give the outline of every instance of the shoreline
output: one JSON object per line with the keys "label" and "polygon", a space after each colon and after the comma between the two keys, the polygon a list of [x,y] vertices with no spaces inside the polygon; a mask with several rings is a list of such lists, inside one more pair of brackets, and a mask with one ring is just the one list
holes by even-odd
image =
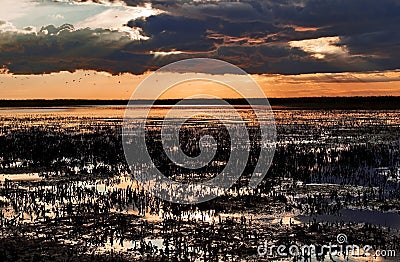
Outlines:
{"label": "shoreline", "polygon": [[[272,108],[283,109],[311,109],[344,110],[393,110],[400,109],[400,97],[394,96],[380,96],[378,97],[315,97],[293,98],[270,98],[268,101]],[[129,100],[96,100],[74,99],[60,99],[52,100],[36,99],[34,100],[0,100],[0,108],[38,108],[70,107],[74,106],[78,107],[85,106],[123,106],[128,104]],[[184,105],[191,106],[195,106],[199,105],[206,106],[217,106],[221,105],[219,100],[207,99],[192,99],[187,101]],[[154,105],[167,106],[176,104],[182,100],[176,99],[170,99],[166,100],[159,100],[155,101]],[[224,99],[230,104],[234,106],[245,106],[249,103],[244,99]],[[265,105],[265,99],[248,99],[254,105]],[[151,105],[153,101],[147,100],[137,100],[134,105]]]}

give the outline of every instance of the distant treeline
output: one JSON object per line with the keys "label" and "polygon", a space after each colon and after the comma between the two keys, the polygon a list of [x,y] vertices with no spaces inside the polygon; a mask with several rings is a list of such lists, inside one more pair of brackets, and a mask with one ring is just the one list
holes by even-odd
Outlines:
{"label": "distant treeline", "polygon": [[[396,96],[380,96],[378,97],[316,97],[294,98],[269,98],[268,101],[272,107],[295,109],[373,109],[377,110],[380,109],[385,110],[396,109],[400,109],[400,97]],[[127,105],[129,101],[127,100],[71,100],[67,99],[53,100],[0,100],[0,107],[59,107],[76,106]],[[219,105],[221,101],[212,99],[192,99],[185,101],[184,105]],[[174,105],[182,100],[176,99],[166,99],[164,100],[158,100],[153,104],[158,105]],[[225,99],[229,104],[239,106],[244,105],[248,105],[248,102],[244,99]],[[249,99],[252,104],[261,105],[265,102],[263,99]],[[145,105],[153,102],[149,100],[139,100],[134,102],[137,105]]]}

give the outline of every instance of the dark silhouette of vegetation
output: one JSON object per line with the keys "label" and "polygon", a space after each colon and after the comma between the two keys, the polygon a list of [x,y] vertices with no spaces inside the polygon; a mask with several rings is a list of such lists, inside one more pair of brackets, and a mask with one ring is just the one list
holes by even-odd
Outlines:
{"label": "dark silhouette of vegetation", "polygon": [[[371,110],[400,109],[400,97],[394,96],[381,96],[379,97],[313,97],[291,98],[269,98],[268,101],[272,107],[281,107],[295,109],[341,109],[345,110],[360,109]],[[78,106],[116,105],[128,105],[128,100],[77,100],[61,99],[59,100],[0,100],[0,107],[55,107]],[[188,105],[219,105],[218,100],[206,99],[193,99],[187,102]],[[181,101],[178,99],[165,99],[163,100],[158,100],[153,104],[158,105],[173,105]],[[226,101],[232,105],[248,105],[248,102],[244,99],[226,99]],[[264,99],[250,99],[252,104],[264,104]],[[145,100],[139,100],[134,102],[137,104],[149,104],[153,101]]]}

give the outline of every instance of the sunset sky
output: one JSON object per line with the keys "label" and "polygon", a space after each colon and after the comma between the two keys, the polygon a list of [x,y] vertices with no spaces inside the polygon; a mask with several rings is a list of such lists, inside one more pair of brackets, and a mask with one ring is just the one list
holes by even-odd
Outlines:
{"label": "sunset sky", "polygon": [[[127,0],[123,1],[21,0],[0,0],[0,99],[46,99],[69,98],[92,99],[128,99],[135,88],[147,75],[164,65],[183,59],[201,57],[220,59],[236,65],[252,75],[269,97],[342,96],[361,96],[400,95],[400,4],[399,0],[251,0],[229,1],[207,0]],[[222,97],[235,97],[234,93],[221,86],[204,82],[194,82],[181,85],[168,93],[167,98],[180,98],[206,90]]]}

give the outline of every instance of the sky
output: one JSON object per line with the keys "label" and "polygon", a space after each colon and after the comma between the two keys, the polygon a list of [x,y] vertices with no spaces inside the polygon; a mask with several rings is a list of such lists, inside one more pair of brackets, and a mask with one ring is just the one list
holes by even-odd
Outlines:
{"label": "sky", "polygon": [[[57,99],[62,98],[85,99],[128,99],[139,83],[160,67],[179,60],[198,57],[220,59],[238,66],[251,75],[269,97],[352,96],[373,96],[400,95],[400,8],[399,0],[242,0],[234,1],[212,0],[114,0],[87,1],[60,0],[0,0],[0,99]],[[221,86],[204,82],[195,82],[181,85],[163,97],[168,98],[180,98],[203,91],[223,97],[235,97],[235,93]]]}

